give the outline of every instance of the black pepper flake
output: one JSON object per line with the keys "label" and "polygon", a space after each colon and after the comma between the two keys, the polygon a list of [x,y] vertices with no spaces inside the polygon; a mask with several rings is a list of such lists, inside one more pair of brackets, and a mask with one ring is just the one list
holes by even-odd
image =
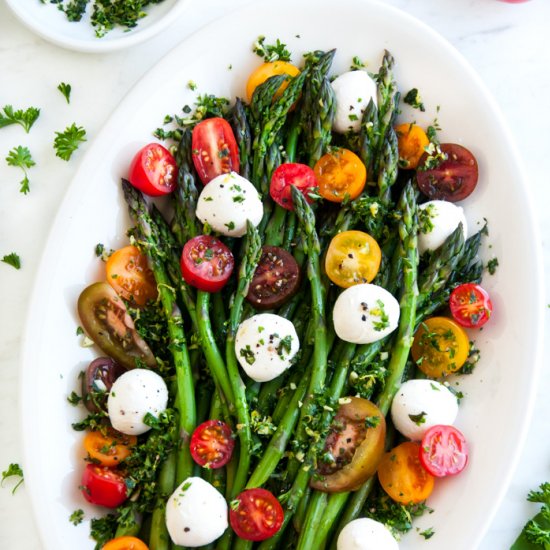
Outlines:
{"label": "black pepper flake", "polygon": [[184,532],[189,532],[190,530],[190,528],[189,527],[185,527],[184,530]]}
{"label": "black pepper flake", "polygon": [[361,319],[362,321],[366,321],[366,315],[362,315]]}

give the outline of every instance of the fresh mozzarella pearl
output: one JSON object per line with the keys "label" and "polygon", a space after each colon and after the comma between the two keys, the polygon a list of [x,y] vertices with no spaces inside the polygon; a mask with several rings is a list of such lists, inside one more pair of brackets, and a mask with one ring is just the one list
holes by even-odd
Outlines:
{"label": "fresh mozzarella pearl", "polygon": [[249,377],[258,382],[264,382],[274,379],[291,366],[292,360],[299,349],[299,340],[293,324],[288,320],[280,316],[269,313],[261,313],[253,316],[241,323],[236,334],[235,345],[235,351],[240,364]]}
{"label": "fresh mozzarella pearl", "polygon": [[157,417],[166,409],[168,400],[168,391],[165,383],[161,376],[151,370],[143,369],[133,369],[122,374],[112,385],[107,404],[109,417],[112,425],[116,430],[128,435],[140,435],[151,429],[142,421],[147,413]]}
{"label": "fresh mozzarella pearl", "polygon": [[351,521],[343,528],[337,540],[337,550],[398,550],[398,543],[384,524],[369,518],[362,518]]}
{"label": "fresh mozzarella pearl", "polygon": [[455,422],[458,411],[458,403],[456,397],[441,383],[431,380],[416,380],[408,380],[401,386],[392,403],[391,412],[392,421],[398,431],[406,437],[414,441],[419,441],[428,429],[436,425],[451,425]]}
{"label": "fresh mozzarella pearl", "polygon": [[263,215],[263,206],[259,195],[252,183],[235,172],[218,176],[205,185],[198,199],[196,211],[196,215],[203,223],[207,223],[217,232],[229,237],[240,237],[246,234],[246,224],[248,219],[255,227],[259,224]]}
{"label": "fresh mozzarella pearl", "polygon": [[421,254],[428,250],[434,251],[443,244],[449,235],[462,223],[464,236],[466,239],[467,229],[467,224],[463,208],[447,201],[438,200],[434,200],[425,203],[419,206],[420,229],[418,237],[418,247]]}
{"label": "fresh mozzarella pearl", "polygon": [[187,547],[197,547],[209,544],[219,538],[228,527],[228,507],[225,499],[210,483],[198,477],[190,477],[177,487],[168,500],[166,506],[166,526],[172,541],[176,545]]}
{"label": "fresh mozzarella pearl", "polygon": [[336,300],[333,311],[333,320],[336,333],[340,339],[348,342],[360,344],[371,343],[381,339],[395,330],[399,322],[400,310],[399,304],[393,295],[380,286],[366,283],[355,285],[343,291]]}
{"label": "fresh mozzarella pearl", "polygon": [[366,71],[360,70],[343,73],[332,82],[332,87],[335,93],[336,103],[336,111],[333,123],[333,130],[339,133],[345,133],[349,131],[358,132],[360,128],[362,115],[370,100],[372,98],[375,104],[377,103],[377,89],[376,84]]}

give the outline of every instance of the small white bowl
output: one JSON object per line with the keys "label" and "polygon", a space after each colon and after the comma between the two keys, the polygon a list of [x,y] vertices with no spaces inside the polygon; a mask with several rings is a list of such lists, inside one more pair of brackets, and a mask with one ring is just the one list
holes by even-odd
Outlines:
{"label": "small white bowl", "polygon": [[140,43],[159,33],[175,20],[181,14],[190,0],[165,0],[159,4],[153,4],[147,7],[147,16],[138,21],[137,26],[129,30],[122,28],[115,28],[100,38],[96,36],[95,30],[90,21],[91,3],[80,22],[72,22],[68,20],[65,14],[47,0],[44,4],[36,0],[6,0],[7,5],[18,19],[31,30],[43,38],[61,47],[82,52],[101,53],[123,49]]}

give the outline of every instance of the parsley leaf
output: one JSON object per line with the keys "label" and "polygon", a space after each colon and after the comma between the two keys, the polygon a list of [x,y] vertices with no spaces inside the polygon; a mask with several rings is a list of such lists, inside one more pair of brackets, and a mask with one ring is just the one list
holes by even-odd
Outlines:
{"label": "parsley leaf", "polygon": [[73,511],[69,517],[69,520],[72,524],[76,526],[82,522],[84,518],[84,512],[82,509],[78,509],[74,511]]}
{"label": "parsley leaf", "polygon": [[527,522],[515,543],[512,545],[511,550],[522,550],[525,548],[531,548],[533,544],[541,548],[546,548],[550,543],[550,482],[540,484],[539,491],[530,491],[526,499],[531,502],[541,503],[542,507],[537,515]]}
{"label": "parsley leaf", "polygon": [[285,44],[278,39],[274,45],[265,44],[266,36],[259,36],[255,43],[254,42],[252,51],[262,58],[267,62],[273,62],[278,60],[287,62],[291,60],[291,55]]}
{"label": "parsley leaf", "polygon": [[416,109],[418,109],[423,112],[425,111],[425,107],[423,103],[419,92],[417,88],[414,88],[407,92],[403,99],[404,103],[409,105]]}
{"label": "parsley leaf", "polygon": [[0,261],[1,261],[9,265],[10,265],[16,269],[19,270],[21,266],[20,257],[14,252],[11,253],[3,256],[3,257]]}
{"label": "parsley leaf", "polygon": [[11,105],[5,105],[0,111],[0,128],[2,128],[15,123],[20,124],[25,130],[28,133],[40,114],[40,109],[35,107],[30,107],[25,110],[20,109],[15,111]]}
{"label": "parsley leaf", "polygon": [[9,166],[20,167],[24,174],[24,178],[20,182],[20,193],[27,194],[30,190],[29,182],[27,170],[36,164],[32,158],[30,150],[26,147],[20,145],[10,150],[5,160]]}
{"label": "parsley leaf", "polygon": [[2,479],[0,483],[2,486],[5,480],[10,477],[19,477],[21,478],[17,483],[12,490],[12,494],[14,494],[18,487],[23,483],[24,479],[23,471],[19,465],[15,463],[11,463],[8,468],[8,469],[2,472]]}
{"label": "parsley leaf", "polygon": [[68,127],[62,132],[55,132],[56,136],[54,142],[54,147],[57,156],[66,161],[70,159],[72,155],[78,148],[81,143],[86,141],[86,133],[85,129],[81,127],[77,127],[74,122],[72,125]]}
{"label": "parsley leaf", "polygon": [[71,85],[63,82],[62,82],[58,85],[57,89],[62,93],[66,100],[68,104],[70,103]]}

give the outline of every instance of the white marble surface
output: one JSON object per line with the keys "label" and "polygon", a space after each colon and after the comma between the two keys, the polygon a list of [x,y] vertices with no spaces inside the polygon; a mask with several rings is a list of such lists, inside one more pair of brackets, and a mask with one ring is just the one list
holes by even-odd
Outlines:
{"label": "white marble surface", "polygon": [[[18,416],[18,374],[22,330],[40,254],[57,208],[87,146],[83,145],[68,164],[55,157],[52,147],[54,132],[73,122],[86,127],[90,140],[95,136],[113,109],[140,77],[180,40],[212,19],[248,2],[244,0],[195,0],[184,15],[162,35],[128,51],[102,55],[88,55],[67,51],[47,43],[30,33],[11,14],[4,4],[0,3],[0,105],[41,106],[42,114],[28,136],[17,126],[0,130],[0,257],[15,250],[22,258],[22,269],[18,271],[0,263],[0,471],[10,463],[22,461]],[[386,0],[391,4],[415,15],[433,27],[457,47],[479,73],[503,111],[514,133],[528,173],[542,237],[546,272],[550,266],[550,183],[548,175],[548,130],[550,126],[550,43],[547,37],[547,25],[550,20],[550,1],[532,0],[524,4],[507,4],[494,0]],[[550,384],[550,372],[543,368],[534,415],[516,475],[480,548],[484,550],[507,549],[526,520],[537,508],[525,502],[525,494],[544,480],[550,480],[550,439],[548,431],[550,403],[545,390]],[[8,484],[0,492],[0,549],[39,550],[41,546],[31,513],[27,492],[21,487],[13,497]],[[30,171],[31,193],[25,197],[18,192],[20,173],[3,162],[7,152],[17,144],[28,145],[37,163]],[[72,83],[71,105],[67,105],[56,87],[62,81]],[[550,337],[550,316],[547,308],[545,334]],[[550,302],[549,284],[546,278],[546,303]],[[509,414],[523,414],[511,404]],[[500,428],[505,433],[506,418]]]}

